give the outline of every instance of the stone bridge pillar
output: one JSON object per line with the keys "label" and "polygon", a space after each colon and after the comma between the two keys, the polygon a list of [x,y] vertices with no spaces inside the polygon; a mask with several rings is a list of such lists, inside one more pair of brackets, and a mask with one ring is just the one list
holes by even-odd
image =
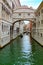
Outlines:
{"label": "stone bridge pillar", "polygon": [[32,29],[32,21],[30,21],[30,32]]}
{"label": "stone bridge pillar", "polygon": [[32,21],[30,21],[30,35],[32,32]]}
{"label": "stone bridge pillar", "polygon": [[10,27],[10,40],[14,39],[13,38],[13,32],[14,26],[13,23]]}

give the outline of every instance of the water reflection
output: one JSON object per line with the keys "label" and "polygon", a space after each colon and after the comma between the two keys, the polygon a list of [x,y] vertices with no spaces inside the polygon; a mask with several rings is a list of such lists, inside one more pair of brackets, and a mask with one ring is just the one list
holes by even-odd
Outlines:
{"label": "water reflection", "polygon": [[[8,45],[4,48],[0,50],[0,65],[43,65],[43,48],[39,45],[33,40],[30,38],[30,35],[26,35],[26,33],[23,37],[23,38],[18,37],[17,39],[13,41]],[[40,61],[40,62],[39,63],[39,61]],[[2,64],[2,62],[3,62],[3,63]]]}
{"label": "water reflection", "polygon": [[[31,65],[32,61],[31,60],[31,55],[32,51],[31,46],[30,37],[26,35],[24,35],[22,39],[18,38],[14,41],[12,42],[14,43],[10,44],[10,50],[11,54],[10,52],[11,55],[12,61],[14,57],[15,58],[14,63],[14,64],[19,65]],[[31,62],[31,63],[30,64],[30,62]]]}
{"label": "water reflection", "polygon": [[31,48],[30,37],[29,37],[25,35],[24,36],[22,40],[22,52],[24,52],[28,54],[30,51],[31,53]]}

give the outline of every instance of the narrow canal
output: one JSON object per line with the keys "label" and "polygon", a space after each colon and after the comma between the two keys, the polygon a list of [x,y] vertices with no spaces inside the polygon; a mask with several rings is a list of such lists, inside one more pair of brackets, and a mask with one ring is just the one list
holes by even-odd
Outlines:
{"label": "narrow canal", "polygon": [[2,49],[0,49],[0,65],[43,65],[43,47],[42,47],[38,44],[36,43],[38,42],[36,42],[30,38],[30,35],[26,35],[26,34],[22,37],[24,38],[21,38],[19,37],[12,42],[8,45]]}

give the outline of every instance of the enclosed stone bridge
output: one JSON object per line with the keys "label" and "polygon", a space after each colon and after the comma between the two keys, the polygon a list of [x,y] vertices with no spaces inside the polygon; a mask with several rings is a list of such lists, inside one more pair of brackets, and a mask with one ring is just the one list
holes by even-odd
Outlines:
{"label": "enclosed stone bridge", "polygon": [[24,20],[30,21],[34,21],[35,19],[35,10],[31,8],[26,7],[28,6],[23,6],[18,8],[17,7],[14,11],[13,9],[13,23]]}

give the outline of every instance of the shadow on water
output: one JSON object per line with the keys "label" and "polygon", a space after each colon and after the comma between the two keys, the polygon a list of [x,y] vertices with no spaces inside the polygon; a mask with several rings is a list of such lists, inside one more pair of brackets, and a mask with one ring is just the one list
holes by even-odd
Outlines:
{"label": "shadow on water", "polygon": [[10,44],[10,49],[11,59],[13,60],[13,64],[19,65],[18,64],[18,57],[20,56],[21,44],[21,40],[18,36],[18,38],[11,43],[13,44]]}
{"label": "shadow on water", "polygon": [[32,52],[34,60],[35,65],[43,65],[43,57],[42,59],[43,55],[43,47],[40,46],[39,43],[38,43],[32,39],[31,38],[32,48]]}

